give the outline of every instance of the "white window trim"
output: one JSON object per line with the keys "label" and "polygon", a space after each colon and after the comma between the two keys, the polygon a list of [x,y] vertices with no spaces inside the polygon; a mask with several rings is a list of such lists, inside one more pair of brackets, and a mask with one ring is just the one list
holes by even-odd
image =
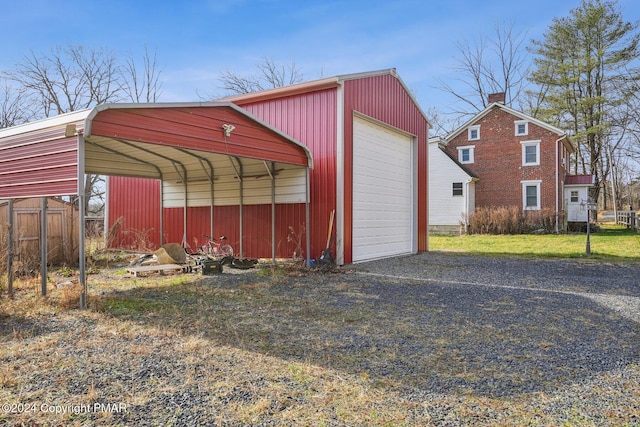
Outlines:
{"label": "white window trim", "polygon": [[[480,138],[480,125],[472,125],[474,126],[469,126],[468,131],[468,140],[470,141],[479,140]],[[476,138],[472,138],[472,130],[477,130],[477,136]]]}
{"label": "white window trim", "polygon": [[[527,180],[525,181],[521,181],[522,187],[522,204],[523,210],[541,210],[541,180]],[[527,207],[527,200],[526,187],[535,185],[537,189],[537,201],[536,199],[537,205],[534,207]]]}
{"label": "white window trim", "polygon": [[[515,136],[524,136],[528,135],[528,126],[529,122],[526,120],[520,120],[514,122],[515,130]],[[523,124],[525,125],[525,129],[524,133],[518,133],[518,129],[519,125],[521,125]]]}
{"label": "white window trim", "polygon": [[[474,163],[474,157],[475,145],[471,145],[467,146],[463,146],[457,147],[458,153],[458,161],[462,164],[470,164]],[[462,150],[466,150],[464,149],[469,149],[469,161],[463,161],[462,158]]]}
{"label": "white window trim", "polygon": [[[570,193],[570,201],[571,203],[575,203],[579,202],[580,198],[580,192],[577,190],[571,190]],[[575,193],[575,201],[573,200],[574,196]]]}
{"label": "white window trim", "polygon": [[[534,140],[532,141],[521,141],[522,149],[522,166],[540,166],[540,146],[541,140]],[[530,146],[536,146],[536,162],[526,163],[526,147]]]}

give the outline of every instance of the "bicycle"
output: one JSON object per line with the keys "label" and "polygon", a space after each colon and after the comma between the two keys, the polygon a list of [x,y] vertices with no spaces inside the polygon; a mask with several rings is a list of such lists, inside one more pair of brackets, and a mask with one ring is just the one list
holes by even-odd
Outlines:
{"label": "bicycle", "polygon": [[222,244],[228,238],[224,235],[217,239],[213,238],[206,234],[203,234],[203,237],[207,238],[208,240],[204,245],[200,247],[201,252],[212,258],[223,258],[228,257],[233,258],[234,254],[234,250],[232,246],[228,244]]}

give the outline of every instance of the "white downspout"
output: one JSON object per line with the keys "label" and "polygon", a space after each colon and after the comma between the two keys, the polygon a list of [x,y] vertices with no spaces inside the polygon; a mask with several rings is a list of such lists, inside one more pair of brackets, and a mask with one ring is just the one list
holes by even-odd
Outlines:
{"label": "white downspout", "polygon": [[464,230],[466,234],[468,231],[469,216],[470,194],[469,190],[470,186],[469,184],[472,182],[472,178],[469,178],[465,183],[465,201],[464,212],[465,216],[464,223]]}
{"label": "white downspout", "polygon": [[560,155],[558,151],[559,143],[562,139],[566,138],[566,135],[564,135],[555,141],[555,158],[556,162],[555,183],[555,232],[559,234],[559,201],[558,203],[559,197],[559,159]]}

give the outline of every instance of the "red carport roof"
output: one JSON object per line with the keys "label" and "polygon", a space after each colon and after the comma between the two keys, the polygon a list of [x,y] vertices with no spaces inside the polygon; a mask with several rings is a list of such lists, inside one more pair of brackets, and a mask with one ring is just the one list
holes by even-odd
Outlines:
{"label": "red carport roof", "polygon": [[[262,160],[313,167],[310,151],[301,143],[267,124],[231,102],[212,102],[210,103],[133,104],[107,104],[96,107],[88,114],[84,136],[86,141],[124,140],[133,143],[146,143],[162,146]],[[223,126],[231,126],[233,130],[226,136]]]}
{"label": "red carport roof", "polygon": [[[312,168],[313,164],[311,153],[305,146],[230,102],[206,103],[104,104],[91,109],[66,114],[35,122],[0,130],[0,198],[33,197],[76,194],[78,190],[78,175],[85,173],[153,178],[162,178],[163,172],[176,170],[176,164],[202,169],[202,163],[219,164],[229,158],[255,163],[271,162]],[[83,135],[84,144],[79,147],[76,133]],[[234,129],[226,136],[223,126]]]}

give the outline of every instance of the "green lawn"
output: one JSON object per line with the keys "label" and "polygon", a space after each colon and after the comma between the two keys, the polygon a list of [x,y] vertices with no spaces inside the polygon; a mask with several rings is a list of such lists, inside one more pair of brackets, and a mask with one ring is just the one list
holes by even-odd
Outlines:
{"label": "green lawn", "polygon": [[601,225],[601,231],[591,233],[590,238],[591,256],[586,256],[586,233],[579,234],[517,235],[474,235],[452,236],[437,236],[433,235],[429,237],[429,251],[456,251],[481,254],[496,255],[507,255],[549,258],[588,258],[612,261],[640,261],[640,234],[621,226],[610,224]]}

